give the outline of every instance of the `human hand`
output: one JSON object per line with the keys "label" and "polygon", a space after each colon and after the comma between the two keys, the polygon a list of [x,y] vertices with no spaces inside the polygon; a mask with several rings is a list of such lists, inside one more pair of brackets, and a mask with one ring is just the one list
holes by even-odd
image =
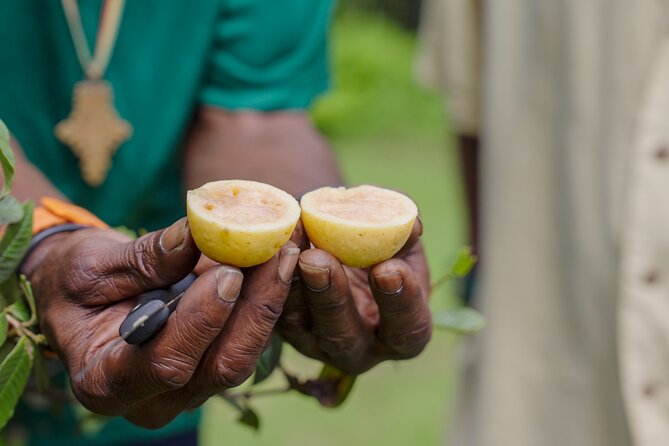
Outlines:
{"label": "human hand", "polygon": [[303,354],[332,365],[346,373],[354,375],[364,372],[382,361],[412,358],[422,351],[431,337],[432,325],[428,305],[429,273],[425,256],[419,238],[422,232],[422,223],[417,219],[409,239],[401,251],[392,258],[367,269],[357,269],[344,266],[335,258],[323,250],[311,249],[303,229],[299,225],[292,238],[305,249],[300,255],[296,277],[278,325],[281,335]]}
{"label": "human hand", "polygon": [[181,412],[199,406],[211,395],[240,384],[250,375],[271,334],[289,290],[299,250],[291,241],[267,263],[243,271],[229,266],[217,266],[206,271],[190,286],[162,330],[151,341],[139,346],[126,344],[118,335],[119,326],[135,303],[139,294],[175,283],[193,270],[200,256],[184,218],[167,229],[151,233],[133,241],[112,230],[88,229],[54,235],[43,242],[28,258],[23,269],[31,281],[35,292],[42,330],[67,369],[75,396],[91,411],[105,415],[120,415],[143,427],[156,428],[165,425]]}

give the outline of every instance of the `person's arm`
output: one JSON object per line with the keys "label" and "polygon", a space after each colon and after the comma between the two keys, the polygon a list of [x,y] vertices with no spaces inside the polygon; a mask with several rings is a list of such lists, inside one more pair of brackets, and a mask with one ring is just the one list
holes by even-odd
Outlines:
{"label": "person's arm", "polygon": [[[394,258],[366,270],[345,267],[331,255],[319,249],[308,249],[309,243],[300,231],[293,239],[303,248],[298,264],[299,279],[294,284],[279,321],[280,333],[303,354],[333,365],[350,374],[361,373],[384,360],[410,358],[421,352],[431,337],[431,319],[427,303],[429,291],[429,276],[426,260],[419,239],[422,227],[418,220],[409,242]],[[267,182],[298,196],[319,186],[340,184],[342,180],[334,156],[305,113],[289,112],[232,112],[208,106],[199,112],[186,143],[185,174],[187,187],[196,187],[207,181],[230,178],[250,179]]]}
{"label": "person's arm", "polygon": [[233,112],[213,107],[202,107],[199,111],[190,132],[185,151],[184,164],[185,183],[188,189],[196,188],[209,181],[224,179],[250,179],[274,185],[297,197],[306,192],[321,186],[342,184],[342,178],[333,155],[324,139],[313,127],[307,114],[299,111],[266,113],[249,111]]}
{"label": "person's arm", "polygon": [[[173,284],[192,271],[200,256],[185,218],[166,229],[149,234],[134,241],[111,229],[88,229],[53,235],[38,245],[23,263],[21,272],[29,278],[34,289],[41,329],[66,368],[74,394],[87,408],[99,414],[124,416],[133,423],[149,428],[158,428],[166,424],[183,411],[199,406],[210,396],[242,383],[253,373],[257,361],[268,341],[288,293],[299,250],[291,241],[266,263],[246,271],[244,275],[236,268],[219,266],[202,273],[186,292],[180,304],[159,334],[140,348],[126,344],[119,336],[119,327],[141,293]],[[37,199],[43,195],[62,196],[42,173],[25,158],[16,141],[11,141],[17,163],[13,192],[21,199]]]}
{"label": "person's arm", "polygon": [[30,199],[34,202],[38,201],[40,197],[45,196],[55,197],[61,199],[65,199],[63,195],[48,179],[43,173],[28,160],[23,152],[19,143],[16,139],[11,138],[10,143],[15,159],[15,174],[12,193],[18,200],[23,201]]}

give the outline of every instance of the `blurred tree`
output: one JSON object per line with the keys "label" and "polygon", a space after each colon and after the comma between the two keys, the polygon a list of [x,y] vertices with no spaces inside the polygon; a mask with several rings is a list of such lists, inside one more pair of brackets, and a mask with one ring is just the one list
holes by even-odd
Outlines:
{"label": "blurred tree", "polygon": [[354,9],[359,10],[381,12],[387,15],[405,27],[412,30],[416,30],[419,22],[420,10],[422,0],[340,0],[340,10],[342,11]]}

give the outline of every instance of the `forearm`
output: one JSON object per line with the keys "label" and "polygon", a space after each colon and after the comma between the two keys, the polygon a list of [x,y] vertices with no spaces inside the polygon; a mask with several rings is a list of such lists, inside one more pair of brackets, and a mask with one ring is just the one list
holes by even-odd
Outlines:
{"label": "forearm", "polygon": [[26,158],[18,142],[12,138],[10,142],[15,158],[15,173],[12,194],[21,201],[29,199],[35,202],[42,196],[49,196],[63,199],[64,197],[60,191],[53,185],[43,173]]}
{"label": "forearm", "polygon": [[211,107],[202,107],[198,113],[186,141],[184,165],[185,184],[190,190],[208,181],[223,179],[249,179],[269,183],[296,196],[319,186],[341,184],[342,179],[332,152],[325,141],[313,127],[307,114],[299,112],[282,112],[266,113],[245,111],[241,112],[231,112]]}

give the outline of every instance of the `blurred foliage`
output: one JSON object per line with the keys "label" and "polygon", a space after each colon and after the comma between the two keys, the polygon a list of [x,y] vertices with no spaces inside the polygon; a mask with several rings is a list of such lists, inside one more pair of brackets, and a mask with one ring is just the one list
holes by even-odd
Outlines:
{"label": "blurred foliage", "polygon": [[15,271],[27,250],[31,239],[32,216],[33,206],[31,202],[20,203],[10,195],[14,174],[14,158],[9,142],[9,131],[0,119],[0,163],[4,177],[0,201],[0,224],[4,225],[0,244],[0,431],[4,427],[11,417],[32,372],[36,350],[40,350],[46,343],[44,336],[36,333],[37,319],[33,293],[30,284],[23,275],[17,277]]}
{"label": "blurred foliage", "polygon": [[423,2],[420,0],[340,0],[340,11],[347,11],[354,10],[372,12],[381,12],[403,26],[410,29],[416,29],[418,25],[421,6]]}
{"label": "blurred foliage", "polygon": [[415,38],[395,23],[378,14],[344,12],[337,19],[337,25],[332,37],[334,66],[333,93],[325,96],[317,102],[313,112],[314,120],[322,132],[332,140],[390,133],[397,137],[406,137],[419,140],[443,136],[443,121],[440,101],[435,99],[435,94],[426,91],[416,84],[411,62],[414,54]]}

